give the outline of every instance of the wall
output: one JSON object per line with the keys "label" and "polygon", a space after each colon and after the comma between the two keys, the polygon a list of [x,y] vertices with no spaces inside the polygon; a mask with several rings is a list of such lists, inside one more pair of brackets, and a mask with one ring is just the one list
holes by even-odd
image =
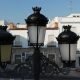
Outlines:
{"label": "wall", "polygon": [[8,23],[8,22],[4,20],[0,20],[0,25],[4,26],[9,24]]}
{"label": "wall", "polygon": [[27,48],[28,46],[28,36],[27,32],[29,32],[25,29],[26,30],[9,30],[9,32],[13,35],[20,35],[20,40],[22,44],[22,48]]}
{"label": "wall", "polygon": [[59,30],[55,30],[51,29],[53,30],[46,30],[45,39],[44,43],[44,47],[48,47],[47,46],[50,42],[48,40],[49,35],[53,35],[54,37],[53,41],[54,45],[52,45],[57,47],[58,46],[56,38],[58,36],[59,32]]}
{"label": "wall", "polygon": [[[9,30],[9,32],[13,35],[20,35],[20,40],[22,43],[22,47],[24,48],[28,48],[29,47],[28,44],[28,33],[27,35],[28,31],[27,29],[23,30],[18,30],[14,29],[16,30]],[[54,43],[53,47],[54,46],[56,45],[56,48],[58,46],[56,38],[58,36],[59,32],[59,30],[55,30],[51,29],[53,30],[46,30],[45,38],[44,43],[44,47],[47,47],[47,44],[49,44],[48,37],[49,35],[53,35],[54,37],[53,41]]]}
{"label": "wall", "polygon": [[[55,16],[54,20],[57,19],[58,23],[59,21],[59,32],[60,34],[63,30],[63,26],[66,25],[71,25],[72,26],[71,30],[76,33],[76,34],[80,36],[80,17],[73,17],[73,15],[71,16],[61,17],[57,17],[57,18]],[[77,43],[77,47],[76,60],[76,64],[75,62],[76,67],[80,67],[80,59],[79,61],[80,53],[80,38]]]}
{"label": "wall", "polygon": [[[60,33],[64,30],[63,27],[65,25],[71,25],[72,26],[71,30],[76,33],[76,34],[80,36],[80,16],[79,18],[69,17],[65,16],[67,17],[58,17],[57,20],[59,23],[59,33]],[[80,52],[80,40],[79,38],[77,45],[77,50],[79,50]],[[55,18],[56,18],[56,17],[55,16]],[[54,18],[54,20],[55,20],[55,19]]]}
{"label": "wall", "polygon": [[[58,67],[62,66],[61,58],[59,52],[59,48],[53,47],[49,47],[45,48],[41,48],[40,50],[47,58],[49,54],[51,54],[55,55],[55,60],[54,58],[55,63],[58,63],[56,64],[60,66]],[[11,60],[12,64],[16,63],[15,62],[15,55],[21,55],[23,54],[22,53],[26,52],[25,53],[30,55],[33,54],[34,49],[30,47],[31,48],[14,48],[13,46],[12,50],[12,54],[13,52]],[[22,56],[21,56],[21,60],[22,58]]]}

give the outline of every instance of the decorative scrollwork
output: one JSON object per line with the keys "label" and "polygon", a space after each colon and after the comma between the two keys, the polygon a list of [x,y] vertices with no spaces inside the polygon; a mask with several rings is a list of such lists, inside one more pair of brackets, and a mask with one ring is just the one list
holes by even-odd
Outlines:
{"label": "decorative scrollwork", "polygon": [[[68,68],[59,68],[59,66],[55,62],[49,60],[49,58],[47,58],[45,55],[41,54],[41,59],[40,59],[41,66],[40,67],[41,70],[40,70],[40,75],[41,77],[45,77],[46,76],[46,77],[54,76],[54,75],[59,75],[59,74],[62,74],[65,75],[69,73],[70,70]],[[32,62],[32,56],[30,56],[27,58],[25,63],[19,64],[15,67],[15,69],[19,74],[21,74],[21,75],[24,74],[25,75],[26,74],[27,76],[30,76],[30,77],[33,76],[33,70],[32,69],[33,62]],[[27,73],[27,74],[26,73]]]}

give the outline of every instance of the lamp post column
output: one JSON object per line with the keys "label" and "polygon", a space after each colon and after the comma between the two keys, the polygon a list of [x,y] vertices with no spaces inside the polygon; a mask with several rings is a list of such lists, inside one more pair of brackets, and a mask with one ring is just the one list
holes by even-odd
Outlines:
{"label": "lamp post column", "polygon": [[34,76],[34,80],[39,80],[40,72],[40,48],[38,47],[42,46],[43,43],[44,45],[44,41],[46,29],[46,24],[48,23],[48,19],[42,14],[40,13],[41,7],[36,7],[32,8],[34,12],[34,13],[27,17],[29,18],[25,19],[25,20],[27,24],[29,38],[30,42],[30,46],[33,46],[34,47],[33,60],[33,68]]}
{"label": "lamp post column", "polygon": [[36,46],[34,50],[33,57],[33,66],[34,78],[35,80],[39,80],[40,72],[40,50],[38,46],[39,45],[38,42],[38,25],[37,28],[37,36],[36,34],[37,38],[36,36],[37,40],[36,38],[37,41]]}
{"label": "lamp post column", "polygon": [[34,78],[35,80],[39,80],[40,70],[40,51],[38,47],[36,47],[34,51],[33,58],[33,66]]}

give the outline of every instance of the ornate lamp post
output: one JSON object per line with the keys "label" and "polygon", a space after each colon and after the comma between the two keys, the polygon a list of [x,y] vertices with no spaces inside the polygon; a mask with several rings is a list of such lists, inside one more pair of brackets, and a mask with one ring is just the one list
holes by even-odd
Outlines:
{"label": "ornate lamp post", "polygon": [[34,13],[27,17],[29,18],[25,19],[25,20],[27,24],[28,29],[28,33],[30,42],[30,45],[34,47],[33,61],[33,65],[34,77],[35,80],[39,80],[40,68],[40,51],[39,47],[43,45],[45,36],[46,29],[46,25],[48,21],[48,20],[45,16],[40,13],[41,8],[39,7],[36,7],[32,8],[34,12]]}
{"label": "ornate lamp post", "polygon": [[16,38],[10,34],[10,33],[6,31],[7,27],[8,26],[0,26],[0,66],[3,68],[5,68],[7,63],[9,63],[11,60],[11,54],[12,52],[11,53],[12,49],[13,40]]}
{"label": "ornate lamp post", "polygon": [[76,36],[78,35],[70,30],[71,28],[71,26],[67,25],[69,26],[63,26],[64,30],[62,33],[61,32],[57,38],[58,43],[59,45],[62,58],[64,68],[65,67],[71,67],[75,66],[76,54],[77,46],[77,42],[79,38],[79,36]]}

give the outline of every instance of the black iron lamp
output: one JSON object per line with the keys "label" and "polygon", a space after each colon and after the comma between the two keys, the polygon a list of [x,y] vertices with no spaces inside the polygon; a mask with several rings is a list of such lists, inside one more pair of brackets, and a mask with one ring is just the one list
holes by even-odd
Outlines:
{"label": "black iron lamp", "polygon": [[3,68],[5,68],[7,63],[10,63],[11,61],[12,47],[13,42],[15,38],[16,37],[10,34],[10,33],[6,31],[7,27],[8,26],[0,26],[0,66]]}
{"label": "black iron lamp", "polygon": [[63,66],[66,67],[75,67],[76,54],[77,46],[77,42],[79,38],[79,36],[76,36],[78,35],[70,30],[71,28],[71,27],[69,24],[68,26],[63,26],[64,30],[64,31],[58,35],[57,39],[59,46],[60,50],[63,63]]}
{"label": "black iron lamp", "polygon": [[48,19],[43,15],[40,13],[41,7],[36,7],[32,8],[34,12],[34,13],[27,17],[29,18],[25,19],[26,23],[27,23],[28,31],[29,39],[30,41],[30,45],[33,46],[35,50],[34,49],[33,60],[33,64],[34,78],[35,80],[39,80],[40,68],[40,52],[39,47],[42,46],[43,46],[44,42],[45,35],[46,29],[46,24],[48,23]]}

